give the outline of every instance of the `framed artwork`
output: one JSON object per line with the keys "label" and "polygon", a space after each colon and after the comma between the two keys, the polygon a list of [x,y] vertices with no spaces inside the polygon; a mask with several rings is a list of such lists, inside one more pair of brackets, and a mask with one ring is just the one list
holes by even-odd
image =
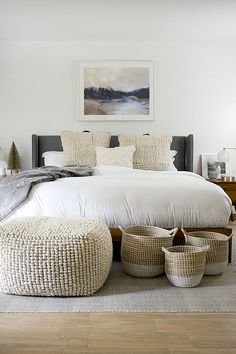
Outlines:
{"label": "framed artwork", "polygon": [[201,155],[202,165],[202,176],[207,179],[220,179],[222,175],[228,175],[230,172],[230,163],[228,162],[222,162],[217,160],[217,156],[215,155]]}
{"label": "framed artwork", "polygon": [[146,61],[100,61],[98,62],[92,61],[90,62],[80,62],[79,67],[79,90],[78,94],[79,104],[79,120],[88,121],[137,121],[142,120],[146,121],[153,120],[153,66],[152,62]]}

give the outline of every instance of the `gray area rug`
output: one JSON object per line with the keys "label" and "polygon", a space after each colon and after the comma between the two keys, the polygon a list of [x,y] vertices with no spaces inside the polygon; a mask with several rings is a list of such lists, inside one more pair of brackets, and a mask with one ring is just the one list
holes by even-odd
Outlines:
{"label": "gray area rug", "polygon": [[223,275],[215,276],[204,276],[202,283],[197,288],[177,288],[171,285],[165,276],[147,279],[136,278],[129,276],[123,272],[121,263],[117,262],[113,262],[113,266],[109,277],[102,289],[91,297],[64,298],[34,297],[0,294],[0,312],[236,312],[236,263],[230,264]]}

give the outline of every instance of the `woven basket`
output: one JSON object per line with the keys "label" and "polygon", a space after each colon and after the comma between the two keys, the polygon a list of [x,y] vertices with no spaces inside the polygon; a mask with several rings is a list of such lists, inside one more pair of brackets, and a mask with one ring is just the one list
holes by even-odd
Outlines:
{"label": "woven basket", "polygon": [[172,247],[173,239],[178,229],[176,228],[170,231],[161,228],[149,226],[133,226],[124,229],[120,228],[122,232],[121,258],[125,271],[130,275],[137,277],[153,277],[164,273],[164,255],[162,251],[162,247]]}
{"label": "woven basket", "polygon": [[199,285],[203,276],[205,266],[206,256],[209,246],[200,247],[190,246],[175,246],[167,249],[162,246],[162,249],[165,254],[165,269],[166,275],[171,284],[178,287],[195,287]]}
{"label": "woven basket", "polygon": [[204,274],[207,275],[215,275],[223,273],[228,263],[229,243],[230,238],[231,239],[232,235],[228,236],[220,233],[205,231],[198,231],[186,232],[183,228],[182,231],[185,237],[186,243],[193,246],[204,246],[209,245],[210,247],[209,251],[206,256],[206,262]]}

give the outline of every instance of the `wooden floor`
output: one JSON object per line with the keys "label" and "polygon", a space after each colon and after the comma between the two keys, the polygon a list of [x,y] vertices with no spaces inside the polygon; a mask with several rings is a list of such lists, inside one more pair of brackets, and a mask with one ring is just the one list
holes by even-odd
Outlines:
{"label": "wooden floor", "polygon": [[45,354],[54,353],[73,354],[84,353],[105,354],[109,353],[116,354],[126,353],[131,354],[149,354],[153,353],[168,354],[185,354],[190,353],[219,354],[236,353],[236,314],[206,314],[200,313],[196,314],[164,313],[166,314],[151,313],[49,313],[0,313],[0,354]]}

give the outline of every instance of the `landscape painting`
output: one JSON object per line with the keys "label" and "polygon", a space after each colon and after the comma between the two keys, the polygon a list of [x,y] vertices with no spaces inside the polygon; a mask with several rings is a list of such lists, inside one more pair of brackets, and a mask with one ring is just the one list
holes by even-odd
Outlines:
{"label": "landscape painting", "polygon": [[153,88],[152,81],[152,66],[150,62],[103,62],[81,64],[80,69],[80,120],[153,120],[152,103],[152,92]]}

